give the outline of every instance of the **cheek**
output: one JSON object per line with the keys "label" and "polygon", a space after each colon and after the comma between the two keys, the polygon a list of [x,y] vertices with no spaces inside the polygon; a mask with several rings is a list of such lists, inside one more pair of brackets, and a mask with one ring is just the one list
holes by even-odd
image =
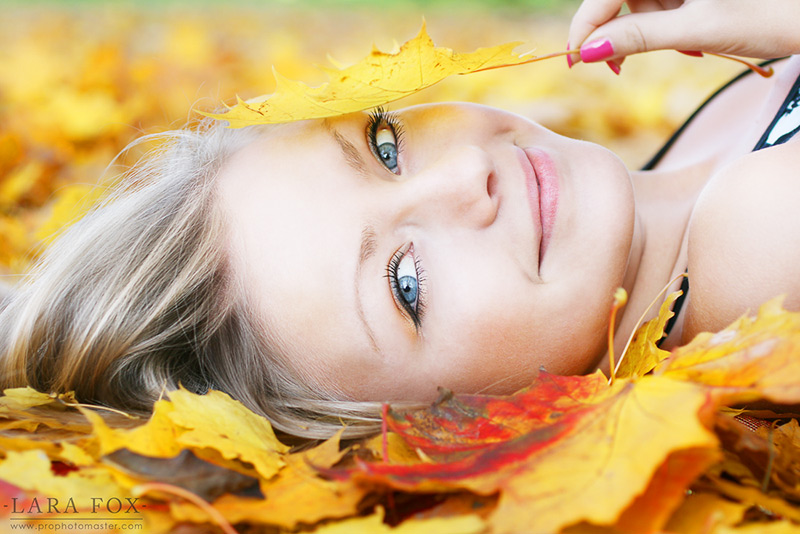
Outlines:
{"label": "cheek", "polygon": [[507,394],[527,385],[541,367],[554,374],[576,374],[585,372],[591,368],[603,347],[607,317],[604,305],[594,308],[588,304],[569,298],[563,288],[520,282],[516,284],[496,284],[487,291],[473,291],[470,299],[454,300],[448,303],[448,313],[439,324],[437,330],[440,334],[433,344],[432,373],[441,377],[440,384],[457,391]]}
{"label": "cheek", "polygon": [[[439,376],[441,385],[454,390],[468,392],[488,391],[496,393],[509,393],[527,384],[533,373],[540,365],[535,352],[535,336],[530,327],[532,311],[527,303],[531,301],[530,288],[508,284],[503,285],[495,284],[474,287],[460,298],[448,299],[446,313],[441,316],[430,341],[432,374]],[[527,299],[518,298],[522,293],[526,293]],[[499,391],[494,386],[503,387]]]}

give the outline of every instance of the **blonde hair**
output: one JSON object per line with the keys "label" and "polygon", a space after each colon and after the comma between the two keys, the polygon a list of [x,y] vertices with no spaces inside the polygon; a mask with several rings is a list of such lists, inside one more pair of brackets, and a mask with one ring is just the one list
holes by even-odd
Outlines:
{"label": "blonde hair", "polygon": [[74,391],[81,402],[102,404],[137,413],[148,413],[156,399],[180,385],[199,394],[213,388],[223,391],[269,419],[278,430],[303,438],[326,438],[346,424],[346,435],[354,437],[374,432],[379,426],[380,403],[340,400],[302,382],[283,358],[268,347],[264,327],[254,314],[227,253],[225,217],[217,199],[216,176],[227,157],[260,135],[261,128],[227,129],[206,118],[193,128],[147,136],[133,145],[156,139],[160,144],[126,172],[112,194],[68,230],[50,247],[19,289],[7,299],[0,315],[0,384],[4,387],[28,385],[45,392]]}

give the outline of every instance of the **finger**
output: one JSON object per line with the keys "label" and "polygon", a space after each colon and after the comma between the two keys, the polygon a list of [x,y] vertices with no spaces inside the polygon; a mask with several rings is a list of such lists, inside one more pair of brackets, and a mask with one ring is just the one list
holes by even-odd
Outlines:
{"label": "finger", "polygon": [[581,49],[581,57],[584,62],[605,61],[647,51],[662,49],[676,49],[695,50],[699,40],[703,38],[702,29],[696,26],[696,31],[689,31],[681,21],[686,18],[681,9],[664,11],[639,13],[622,16],[609,22],[589,36]]}
{"label": "finger", "polygon": [[[568,41],[571,46],[578,47],[585,41],[586,37],[593,33],[597,28],[617,16],[625,0],[584,0],[576,12],[571,22]],[[581,58],[576,54],[570,56],[571,62],[577,62]]]}
{"label": "finger", "polygon": [[657,11],[661,11],[680,6],[683,2],[683,0],[628,0],[626,3],[632,13],[637,13]]}
{"label": "finger", "polygon": [[[598,31],[603,25],[618,17],[620,8],[624,2],[632,13],[662,12],[668,10],[679,8],[684,4],[684,0],[585,0],[574,17],[570,30],[570,36],[567,46],[571,48],[579,48],[591,39],[586,38]],[[567,60],[570,67],[575,63],[581,60],[579,54],[572,54]],[[617,61],[617,66],[621,65],[621,61]]]}
{"label": "finger", "polygon": [[684,3],[684,0],[628,0],[627,3],[632,13],[636,13],[667,10],[679,7]]}

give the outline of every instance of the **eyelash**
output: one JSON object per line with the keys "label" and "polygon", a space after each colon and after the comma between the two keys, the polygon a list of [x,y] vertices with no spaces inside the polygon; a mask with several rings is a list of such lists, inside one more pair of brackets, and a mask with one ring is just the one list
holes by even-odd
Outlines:
{"label": "eyelash", "polygon": [[378,129],[382,126],[387,126],[391,129],[394,136],[398,156],[402,153],[403,149],[404,128],[399,118],[396,113],[388,112],[382,106],[376,108],[370,113],[367,128],[367,138],[370,149],[373,153],[379,159],[377,142],[376,138]]}
{"label": "eyelash", "polygon": [[417,330],[421,327],[425,309],[425,271],[422,269],[420,260],[418,256],[414,254],[414,266],[418,284],[418,291],[416,311],[409,305],[403,302],[402,298],[399,294],[398,267],[403,258],[408,252],[408,248],[404,247],[394,253],[386,269],[386,277],[389,281],[393,297],[398,304],[405,310]]}

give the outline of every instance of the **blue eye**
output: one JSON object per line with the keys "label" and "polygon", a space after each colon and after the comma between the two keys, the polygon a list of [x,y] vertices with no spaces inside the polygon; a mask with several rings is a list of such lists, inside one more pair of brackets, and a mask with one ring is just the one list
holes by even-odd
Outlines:
{"label": "blue eye", "polygon": [[380,107],[371,114],[367,129],[367,138],[370,148],[378,160],[390,171],[395,174],[400,174],[398,159],[400,148],[402,131],[397,119],[393,114],[387,113]]}
{"label": "blue eye", "polygon": [[418,329],[421,324],[423,311],[422,294],[422,287],[424,280],[418,259],[414,257],[413,246],[410,245],[396,252],[390,261],[387,272],[393,297],[398,306],[404,311],[414,323]]}
{"label": "blue eye", "polygon": [[382,127],[378,129],[376,136],[376,140],[378,156],[386,167],[392,172],[396,172],[398,165],[397,159],[398,155],[398,151],[395,136],[389,127]]}
{"label": "blue eye", "polygon": [[418,287],[418,282],[414,276],[404,276],[398,279],[398,288],[401,296],[405,302],[412,306],[416,306]]}

